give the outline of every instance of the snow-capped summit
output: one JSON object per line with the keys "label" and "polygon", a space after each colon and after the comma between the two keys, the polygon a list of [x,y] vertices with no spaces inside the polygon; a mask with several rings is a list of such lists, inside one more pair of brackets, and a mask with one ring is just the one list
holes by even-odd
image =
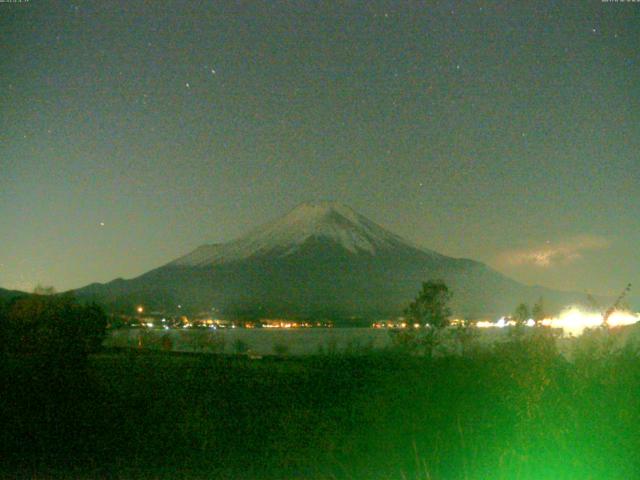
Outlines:
{"label": "snow-capped summit", "polygon": [[367,253],[372,255],[381,250],[394,248],[399,246],[416,248],[407,241],[388,231],[341,203],[325,201],[321,202],[309,202],[301,204],[279,219],[261,226],[233,241],[223,244],[204,245],[171,263],[176,266],[203,266],[224,263],[269,253],[285,256],[297,251],[308,239],[314,239],[332,242],[352,253]]}
{"label": "snow-capped summit", "polygon": [[75,292],[83,298],[123,309],[131,308],[131,302],[145,305],[150,309],[184,314],[208,311],[213,308],[227,318],[294,318],[341,319],[350,323],[353,318],[386,318],[399,315],[415,296],[422,282],[431,279],[443,279],[453,292],[452,309],[456,315],[497,316],[509,311],[518,302],[532,302],[542,297],[549,308],[569,304],[579,304],[584,295],[524,286],[473,260],[452,258],[411,244],[340,203],[319,202],[301,204],[284,216],[262,226],[231,242],[203,246],[184,256],[132,279],[90,285]]}

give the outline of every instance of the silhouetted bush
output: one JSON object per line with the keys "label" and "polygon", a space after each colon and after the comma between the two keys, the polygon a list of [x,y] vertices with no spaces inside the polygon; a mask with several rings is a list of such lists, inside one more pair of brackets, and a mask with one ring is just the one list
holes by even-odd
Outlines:
{"label": "silhouetted bush", "polygon": [[289,348],[286,344],[278,342],[273,345],[273,353],[277,356],[281,356],[279,357],[286,356],[289,352]]}
{"label": "silhouetted bush", "polygon": [[236,339],[233,343],[233,349],[234,353],[239,354],[244,354],[248,352],[249,350],[249,345],[244,341],[240,339]]}
{"label": "silhouetted bush", "polygon": [[96,305],[80,305],[73,296],[30,295],[12,300],[1,309],[0,318],[0,349],[6,353],[31,355],[62,359],[81,359],[98,350],[104,338],[107,320],[104,311]]}

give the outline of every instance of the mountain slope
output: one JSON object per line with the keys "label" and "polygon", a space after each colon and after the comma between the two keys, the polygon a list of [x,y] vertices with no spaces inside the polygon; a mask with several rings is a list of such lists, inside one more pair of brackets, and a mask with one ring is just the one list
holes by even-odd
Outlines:
{"label": "mountain slope", "polygon": [[302,204],[283,217],[256,229],[236,240],[223,244],[205,245],[163,266],[131,280],[119,279],[104,285],[94,284],[77,291],[80,296],[102,302],[113,308],[130,309],[137,304],[168,312],[177,310],[195,312],[213,309],[227,317],[259,317],[340,318],[359,317],[376,318],[398,315],[419,290],[421,282],[430,279],[444,279],[454,292],[452,304],[455,314],[479,316],[507,314],[521,301],[533,302],[542,295],[551,308],[580,300],[580,295],[524,286],[478,262],[448,257],[416,246],[381,227],[342,204],[322,202]]}
{"label": "mountain slope", "polygon": [[173,266],[199,266],[214,265],[264,255],[274,254],[280,256],[286,256],[294,253],[303,246],[305,242],[311,238],[321,238],[339,245],[350,253],[367,253],[374,255],[379,252],[401,247],[416,248],[396,235],[391,233],[344,205],[332,202],[304,203],[280,219],[257,228],[237,240],[224,244],[205,245],[169,264]]}
{"label": "mountain slope", "polygon": [[21,296],[28,295],[24,292],[13,290],[9,290],[0,288],[0,301],[9,300],[16,297]]}

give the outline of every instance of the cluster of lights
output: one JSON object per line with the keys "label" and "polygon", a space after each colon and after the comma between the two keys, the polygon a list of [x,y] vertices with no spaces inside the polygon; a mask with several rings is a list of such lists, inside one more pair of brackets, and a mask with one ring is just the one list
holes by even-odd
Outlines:
{"label": "cluster of lights", "polygon": [[[594,312],[584,311],[577,307],[570,307],[561,312],[557,317],[543,319],[540,323],[543,326],[558,329],[562,329],[564,334],[576,336],[581,334],[585,329],[598,327],[603,325],[603,315],[598,312]],[[610,327],[617,327],[631,325],[640,321],[640,314],[627,311],[616,310],[609,315],[607,319],[607,325]],[[480,328],[502,328],[516,325],[515,321],[502,316],[497,322],[483,321],[477,322],[476,326]],[[536,324],[533,319],[530,319],[524,324],[531,327]]]}
{"label": "cluster of lights", "polygon": [[[281,320],[264,320],[262,324],[262,328],[282,328],[286,329],[295,328],[309,328],[314,326],[314,324],[309,322],[304,322]],[[322,326],[321,322],[317,322],[315,326]]]}
{"label": "cluster of lights", "polygon": [[[569,307],[561,312],[558,316],[544,319],[538,323],[542,326],[562,330],[565,336],[578,336],[586,329],[602,326],[604,322],[602,313],[581,310],[577,307]],[[607,327],[618,327],[632,325],[640,321],[640,314],[621,310],[614,310],[607,318]],[[517,325],[516,321],[509,317],[502,317],[495,321],[484,320],[471,323],[474,326],[480,328],[498,328],[513,327]],[[402,319],[396,321],[381,321],[373,323],[372,328],[383,329],[407,328],[408,324]],[[463,325],[466,321],[459,319],[452,319],[450,323],[453,327]],[[529,319],[523,323],[527,327],[535,327],[537,322],[533,319]],[[414,324],[413,328],[419,328],[420,324]]]}
{"label": "cluster of lights", "polygon": [[[598,327],[603,325],[603,316],[600,312],[584,311],[577,307],[569,307],[561,312],[558,316],[541,320],[540,325],[556,329],[561,329],[565,335],[579,336],[585,329]],[[612,327],[628,326],[640,322],[640,313],[619,310],[615,310],[607,318],[607,326]],[[477,328],[502,328],[517,325],[513,319],[506,317],[502,317],[496,321],[483,321],[473,322]],[[262,326],[266,328],[287,328],[310,327],[314,325],[306,322],[291,322],[284,320],[268,321]],[[403,321],[394,322],[389,321],[385,322],[377,322],[371,325],[375,328],[407,328],[407,323]],[[204,322],[207,327],[217,329],[220,325],[220,321],[208,319]],[[533,327],[537,324],[533,319],[529,319],[523,324],[528,327]],[[193,325],[183,316],[183,328],[189,328]],[[455,326],[463,323],[462,320],[455,319],[450,323]],[[139,315],[145,311],[143,306],[138,306],[136,310]],[[155,326],[151,321],[143,324],[151,329]],[[255,325],[248,323],[244,326],[249,329]],[[419,328],[420,324],[415,324],[413,328]],[[170,327],[163,324],[165,330]],[[230,328],[236,328],[233,323]],[[164,324],[166,319],[161,319]]]}

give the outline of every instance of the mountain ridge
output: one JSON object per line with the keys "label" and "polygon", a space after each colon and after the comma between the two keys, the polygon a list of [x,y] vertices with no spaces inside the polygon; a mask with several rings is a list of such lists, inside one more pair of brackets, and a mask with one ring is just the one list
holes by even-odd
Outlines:
{"label": "mountain ridge", "polygon": [[293,253],[303,242],[312,237],[323,237],[335,241],[351,252],[366,252],[374,255],[379,250],[394,247],[403,244],[420,250],[420,248],[385,229],[341,203],[326,201],[322,202],[306,202],[299,205],[284,216],[253,229],[239,238],[225,243],[203,245],[166,265],[200,266],[226,262],[277,251],[280,256]]}
{"label": "mountain ridge", "polygon": [[283,216],[256,228],[230,242],[202,246],[166,264],[130,280],[119,279],[105,284],[93,284],[76,291],[79,295],[120,309],[131,310],[138,304],[165,311],[175,310],[179,304],[182,311],[215,311],[227,317],[251,317],[286,316],[303,318],[332,317],[348,318],[355,317],[378,318],[399,315],[420,288],[421,282],[431,279],[443,279],[453,291],[452,307],[455,315],[474,316],[499,316],[509,314],[519,302],[535,302],[541,295],[553,309],[584,300],[582,294],[525,286],[473,259],[453,258],[415,245],[338,202],[307,202],[298,206]]}
{"label": "mountain ridge", "polygon": [[22,292],[22,291],[0,288],[0,300],[9,300],[16,297],[28,295],[26,292]]}

